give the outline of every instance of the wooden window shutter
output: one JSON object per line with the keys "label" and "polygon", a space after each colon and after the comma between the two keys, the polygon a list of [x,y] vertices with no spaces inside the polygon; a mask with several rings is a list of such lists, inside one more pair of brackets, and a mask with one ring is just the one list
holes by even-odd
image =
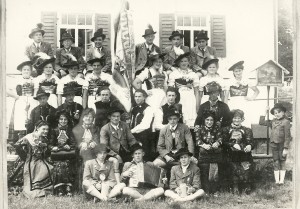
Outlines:
{"label": "wooden window shutter", "polygon": [[55,12],[42,12],[41,15],[41,22],[42,22],[44,26],[43,29],[45,30],[44,41],[50,43],[53,49],[55,50],[57,47],[57,13]]}
{"label": "wooden window shutter", "polygon": [[109,50],[111,47],[111,42],[110,44],[111,36],[111,18],[110,14],[95,14],[95,33],[99,28],[103,28],[103,32],[106,36],[104,43],[103,41],[103,46],[107,47]]}
{"label": "wooden window shutter", "polygon": [[226,57],[226,31],[225,16],[219,15],[212,15],[211,18],[211,46],[215,48],[216,48],[218,58],[219,57]]}
{"label": "wooden window shutter", "polygon": [[159,38],[160,42],[159,45],[161,49],[163,49],[168,46],[170,45],[169,37],[171,34],[175,29],[175,18],[174,14],[160,14],[159,17],[159,23],[160,21],[159,28]]}

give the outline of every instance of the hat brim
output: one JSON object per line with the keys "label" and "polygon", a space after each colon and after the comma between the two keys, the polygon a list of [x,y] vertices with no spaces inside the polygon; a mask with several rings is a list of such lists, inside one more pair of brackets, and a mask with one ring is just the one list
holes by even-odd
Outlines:
{"label": "hat brim", "polygon": [[35,96],[34,99],[37,100],[41,97],[44,96],[50,97],[50,93],[45,93],[47,92],[43,93],[42,93]]}
{"label": "hat brim", "polygon": [[177,36],[179,36],[181,39],[185,36],[182,34],[174,34],[176,35],[171,35],[169,38],[169,39],[171,42],[173,38]]}
{"label": "hat brim", "polygon": [[105,40],[106,36],[107,35],[103,34],[100,36],[95,36],[91,38],[91,41],[94,42],[94,40],[98,37],[102,37],[103,40]]}
{"label": "hat brim", "polygon": [[41,29],[39,30],[34,31],[29,34],[29,38],[32,39],[33,35],[38,32],[41,32],[43,37],[45,33],[45,31]]}
{"label": "hat brim", "polygon": [[171,114],[167,114],[167,118],[171,117],[172,116],[178,116],[176,117],[180,118],[180,113],[173,113]]}
{"label": "hat brim", "polygon": [[102,57],[100,58],[95,58],[88,61],[86,62],[91,65],[96,62],[100,62],[100,63],[102,66],[105,61],[106,60]]}
{"label": "hat brim", "polygon": [[66,92],[62,94],[62,97],[65,97],[69,95],[75,95],[76,97],[76,92],[74,91],[69,91],[71,92]]}
{"label": "hat brim", "polygon": [[23,67],[24,66],[28,65],[32,66],[32,62],[30,61],[26,61],[24,62],[23,62],[17,66],[17,70],[21,71]]}
{"label": "hat brim", "polygon": [[274,106],[270,111],[270,112],[273,116],[274,114],[275,109],[280,109],[284,112],[286,112],[286,108],[283,106]]}
{"label": "hat brim", "polygon": [[229,68],[228,71],[232,71],[238,67],[239,66],[244,64],[244,61],[240,61],[236,63]]}
{"label": "hat brim", "polygon": [[70,64],[65,64],[61,66],[65,68],[70,68],[76,66],[80,67],[79,66],[79,63],[74,63]]}
{"label": "hat brim", "polygon": [[55,58],[51,58],[49,59],[48,59],[43,62],[37,66],[35,66],[39,69],[43,69],[47,64],[52,63],[55,61]]}
{"label": "hat brim", "polygon": [[145,36],[156,34],[158,32],[155,32],[151,33],[142,35],[142,37],[147,37]]}
{"label": "hat brim", "polygon": [[210,39],[207,37],[196,37],[195,40],[197,42],[201,40],[206,40],[206,41]]}
{"label": "hat brim", "polygon": [[189,156],[193,156],[193,154],[191,152],[187,151],[179,153],[177,153],[175,155],[175,157],[178,161],[182,155],[188,154]]}
{"label": "hat brim", "polygon": [[108,113],[109,116],[113,114],[114,113],[119,112],[121,114],[125,113],[124,112],[124,110],[120,109],[113,109],[115,110],[110,110]]}
{"label": "hat brim", "polygon": [[64,40],[71,39],[73,42],[74,44],[75,40],[75,39],[70,37],[68,38],[63,38],[59,40],[59,42],[63,42]]}
{"label": "hat brim", "polygon": [[202,65],[202,69],[207,69],[210,64],[214,63],[218,63],[219,61],[219,59],[213,59],[209,60]]}

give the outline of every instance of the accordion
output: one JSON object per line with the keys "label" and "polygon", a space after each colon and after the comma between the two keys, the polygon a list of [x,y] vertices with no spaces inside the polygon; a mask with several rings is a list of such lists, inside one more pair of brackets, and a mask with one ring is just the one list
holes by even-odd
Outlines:
{"label": "accordion", "polygon": [[67,151],[63,150],[61,150],[57,152],[53,152],[52,150],[51,154],[51,158],[53,161],[66,160],[71,160],[76,158],[76,155],[75,150],[71,150]]}
{"label": "accordion", "polygon": [[[161,177],[162,169],[156,166],[150,164],[144,163],[143,164],[143,171],[134,170],[137,175],[135,175],[129,179],[129,186],[132,187],[152,188],[158,187],[159,183],[160,183]],[[138,176],[141,175],[143,176]]]}
{"label": "accordion", "polygon": [[230,95],[231,97],[238,96],[247,96],[248,90],[248,85],[239,85],[239,87],[234,86],[230,86]]}

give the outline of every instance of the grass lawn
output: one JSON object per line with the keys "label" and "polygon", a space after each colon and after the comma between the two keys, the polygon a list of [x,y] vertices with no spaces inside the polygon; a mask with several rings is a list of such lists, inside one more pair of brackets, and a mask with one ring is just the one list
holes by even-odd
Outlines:
{"label": "grass lawn", "polygon": [[243,195],[239,196],[228,193],[222,193],[217,197],[205,197],[197,201],[186,203],[169,203],[163,200],[136,203],[134,202],[129,203],[121,202],[118,203],[104,202],[93,203],[93,201],[87,201],[83,195],[75,195],[72,197],[59,197],[49,196],[44,198],[29,200],[20,195],[18,196],[9,195],[8,202],[9,208],[14,209],[61,209],[82,209],[80,208],[89,209],[109,208],[116,209],[150,209],[154,208],[165,209],[169,208],[174,209],[194,209],[199,208],[203,209],[208,208],[212,208],[216,209],[220,208],[228,209],[241,208],[245,209],[260,208],[292,208],[292,183],[289,179],[283,186],[277,186],[270,182],[264,184],[260,184],[250,195]]}

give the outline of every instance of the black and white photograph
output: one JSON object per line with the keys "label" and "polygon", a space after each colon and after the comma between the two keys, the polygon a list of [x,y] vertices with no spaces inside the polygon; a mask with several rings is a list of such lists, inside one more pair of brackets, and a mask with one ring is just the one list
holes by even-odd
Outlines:
{"label": "black and white photograph", "polygon": [[1,119],[1,208],[18,209],[87,209],[105,208],[124,209],[184,209],[209,208],[239,209],[300,208],[298,184],[300,180],[298,156],[300,145],[297,141],[300,114],[296,107],[300,104],[297,91],[300,80],[297,71],[300,67],[300,3],[296,0],[85,0],[1,0],[0,17],[2,98]]}

